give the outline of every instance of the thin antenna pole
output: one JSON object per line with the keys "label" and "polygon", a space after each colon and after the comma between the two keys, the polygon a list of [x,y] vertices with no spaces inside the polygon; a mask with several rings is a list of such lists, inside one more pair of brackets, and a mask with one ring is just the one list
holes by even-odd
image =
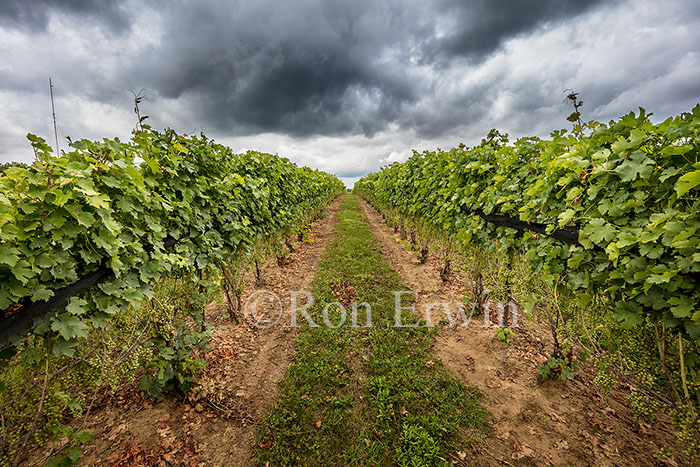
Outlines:
{"label": "thin antenna pole", "polygon": [[53,87],[54,87],[52,83],[51,77],[49,77],[50,90],[52,109],[53,121],[55,137],[56,147],[56,156],[60,155],[59,151],[59,147],[57,133],[56,117],[55,112],[53,92]]}

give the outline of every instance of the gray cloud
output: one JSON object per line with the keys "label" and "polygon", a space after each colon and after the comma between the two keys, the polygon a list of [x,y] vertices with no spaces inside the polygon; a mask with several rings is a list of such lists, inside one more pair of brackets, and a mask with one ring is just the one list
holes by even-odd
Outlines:
{"label": "gray cloud", "polygon": [[[192,6],[184,3],[166,13],[164,36],[160,47],[148,52],[156,64],[144,70],[140,65],[147,57],[138,60],[136,73],[148,88],[165,97],[176,98],[184,94],[196,96],[199,103],[196,113],[219,130],[246,134],[259,131],[276,131],[297,135],[362,133],[371,136],[393,122],[414,127],[423,135],[435,135],[451,129],[469,119],[475,108],[488,105],[489,99],[483,96],[457,96],[451,105],[438,114],[412,115],[411,108],[425,93],[431,92],[431,76],[410,75],[432,55],[486,57],[511,36],[533,29],[545,22],[573,17],[595,5],[597,1],[542,1],[535,4],[509,1],[484,2],[439,1],[435,3],[357,2],[304,2],[292,5],[266,1],[233,6],[215,2]],[[451,65],[442,63],[426,71],[431,74]],[[440,37],[440,28],[451,27],[449,36]]]}
{"label": "gray cloud", "polygon": [[141,106],[155,128],[170,127],[186,132],[204,130],[238,150],[253,148],[290,156],[293,160],[353,178],[384,163],[407,157],[411,150],[477,143],[490,128],[498,128],[516,137],[531,134],[545,136],[552,130],[568,126],[564,89],[575,88],[584,100],[584,117],[605,121],[642,106],[660,118],[690,109],[700,98],[700,9],[681,0],[659,3],[652,0],[523,1],[519,0],[355,0],[237,1],[129,0],[125,2],[40,0],[34,3],[9,0],[0,3],[0,123],[2,134],[1,160],[23,157],[27,131],[52,136],[47,78],[54,77],[59,134],[76,138],[127,137],[135,121],[128,89],[144,89],[148,98]]}
{"label": "gray cloud", "polygon": [[51,13],[58,12],[71,15],[76,22],[76,26],[80,26],[81,20],[85,19],[96,20],[115,31],[123,31],[129,27],[128,14],[120,8],[120,1],[112,0],[3,0],[0,4],[0,24],[12,27],[17,27],[34,31],[46,29]]}
{"label": "gray cloud", "polygon": [[162,45],[149,53],[157,66],[134,70],[148,88],[165,97],[176,98],[184,94],[197,95],[199,103],[198,114],[206,117],[217,129],[237,132],[278,131],[296,135],[352,133],[373,134],[397,117],[403,103],[412,101],[417,88],[392,64],[388,67],[378,65],[380,55],[401,44],[410,34],[399,15],[388,6],[367,2],[310,4],[311,8],[259,2],[243,11],[216,3],[194,7],[183,4],[172,17],[167,17]]}
{"label": "gray cloud", "polygon": [[431,50],[436,55],[457,55],[478,59],[489,54],[502,45],[503,41],[520,34],[527,33],[544,24],[565,20],[575,21],[576,16],[604,3],[604,0],[474,0],[466,2],[458,0],[442,0],[443,7],[449,12],[450,30],[446,36],[436,41]]}

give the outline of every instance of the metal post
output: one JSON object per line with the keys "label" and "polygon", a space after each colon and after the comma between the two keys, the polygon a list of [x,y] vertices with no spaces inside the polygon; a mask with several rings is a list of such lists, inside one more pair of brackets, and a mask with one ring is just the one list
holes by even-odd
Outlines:
{"label": "metal post", "polygon": [[59,147],[57,133],[57,128],[55,110],[54,103],[53,90],[53,86],[51,78],[49,77],[50,90],[52,109],[53,121],[55,137],[56,147],[56,156],[60,155],[59,151]]}

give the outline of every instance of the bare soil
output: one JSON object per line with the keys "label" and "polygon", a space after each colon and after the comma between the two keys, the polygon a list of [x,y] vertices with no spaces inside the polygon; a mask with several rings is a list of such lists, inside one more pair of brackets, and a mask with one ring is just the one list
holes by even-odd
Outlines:
{"label": "bare soil", "polygon": [[[553,465],[602,466],[633,466],[682,465],[687,461],[680,450],[668,417],[663,415],[649,424],[636,422],[626,401],[629,388],[616,388],[610,397],[603,396],[593,382],[594,372],[584,364],[573,381],[566,382],[558,380],[538,382],[537,369],[548,357],[553,348],[553,340],[546,326],[521,317],[508,346],[504,346],[496,337],[497,325],[489,322],[485,328],[483,317],[475,317],[468,327],[460,326],[451,327],[443,321],[439,324],[438,308],[433,310],[432,321],[438,327],[433,351],[446,367],[467,386],[475,387],[483,393],[483,404],[490,414],[493,431],[476,445],[476,452],[457,452],[453,457],[470,466],[469,459],[477,454],[479,465],[548,466]],[[407,286],[419,294],[415,306],[416,313],[423,318],[426,304],[435,302],[458,303],[464,295],[466,277],[454,272],[447,283],[440,281],[440,262],[431,254],[425,264],[419,264],[418,255],[410,251],[376,211],[367,202],[359,200],[388,261],[399,273]],[[659,452],[660,448],[668,449],[672,455],[670,459],[663,459]],[[456,314],[456,304],[451,313]]]}
{"label": "bare soil", "polygon": [[[201,353],[208,365],[199,383],[184,402],[170,397],[159,403],[145,397],[131,385],[115,395],[105,396],[86,418],[85,428],[96,436],[85,448],[80,465],[95,466],[185,465],[246,466],[251,464],[250,446],[256,432],[256,423],[272,405],[278,393],[278,382],[282,380],[288,366],[295,358],[294,344],[297,334],[294,329],[283,325],[260,328],[245,319],[240,323],[231,323],[222,297],[206,307],[205,314],[208,321],[217,327],[209,349]],[[290,254],[288,264],[280,267],[273,256],[264,266],[265,289],[275,292],[282,298],[284,311],[289,309],[289,291],[309,289],[327,240],[335,223],[339,199],[335,199],[321,220],[315,222],[305,242],[294,242],[297,250]],[[274,318],[279,311],[261,299],[257,315],[262,319]],[[246,288],[243,303],[257,290],[253,271],[245,276]],[[47,449],[33,455],[31,464],[44,464]]]}

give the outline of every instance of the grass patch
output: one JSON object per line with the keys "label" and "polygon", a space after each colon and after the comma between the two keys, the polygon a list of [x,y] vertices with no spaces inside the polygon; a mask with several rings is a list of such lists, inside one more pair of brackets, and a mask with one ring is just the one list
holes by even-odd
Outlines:
{"label": "grass patch", "polygon": [[[470,444],[469,433],[487,430],[487,413],[479,404],[479,394],[451,378],[429,351],[435,334],[432,328],[394,328],[394,291],[406,290],[398,275],[386,262],[355,197],[345,196],[340,206],[339,218],[314,278],[312,292],[316,301],[308,314],[323,327],[304,327],[297,341],[297,359],[288,369],[278,401],[260,425],[253,448],[257,464],[284,465],[448,465],[448,455]],[[332,330],[323,324],[322,311],[327,304],[354,296],[356,301],[370,303],[373,328],[352,327],[349,306],[345,325]],[[342,319],[336,305],[329,312],[329,320],[336,325]],[[401,322],[412,323],[417,318],[405,311]],[[365,311],[360,307],[358,325],[365,324]]]}

